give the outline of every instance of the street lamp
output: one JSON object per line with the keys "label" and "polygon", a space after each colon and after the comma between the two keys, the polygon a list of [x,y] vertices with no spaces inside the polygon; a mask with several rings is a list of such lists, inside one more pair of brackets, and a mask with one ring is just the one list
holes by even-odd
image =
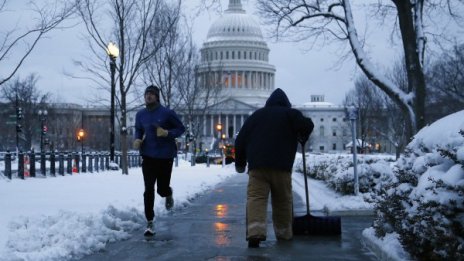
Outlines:
{"label": "street lamp", "polygon": [[354,178],[354,191],[355,195],[359,195],[359,183],[357,169],[357,148],[356,127],[356,121],[358,116],[358,112],[357,108],[353,105],[349,106],[347,106],[346,111],[347,111],[347,115],[351,122],[352,132],[352,140],[353,158]]}
{"label": "street lamp", "polygon": [[223,150],[224,148],[224,144],[225,134],[222,133],[222,127],[223,127],[221,123],[218,123],[216,126],[217,132],[218,130],[219,142],[219,146],[221,154],[222,161],[222,165],[224,168],[225,164],[225,154]]}
{"label": "street lamp", "polygon": [[218,147],[220,148],[221,146],[220,141],[221,143],[220,139],[222,138],[222,124],[220,122],[216,125],[216,129],[218,133]]}
{"label": "street lamp", "polygon": [[114,146],[115,139],[115,75],[116,63],[116,59],[119,55],[119,49],[114,43],[110,42],[107,47],[107,53],[110,59],[111,84],[111,97],[110,120],[110,161],[114,163],[115,145]]}
{"label": "street lamp", "polygon": [[84,155],[84,148],[83,150],[84,142],[85,133],[84,129],[80,129],[77,134],[77,141],[80,142],[81,142],[81,155]]}
{"label": "street lamp", "polygon": [[217,131],[220,132],[222,131],[222,124],[220,123],[218,123],[216,127]]}

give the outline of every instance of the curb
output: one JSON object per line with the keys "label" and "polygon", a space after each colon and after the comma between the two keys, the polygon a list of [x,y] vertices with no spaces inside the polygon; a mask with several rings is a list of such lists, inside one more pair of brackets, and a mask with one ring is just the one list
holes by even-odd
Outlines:
{"label": "curb", "polygon": [[326,214],[332,216],[332,215],[341,216],[374,216],[375,212],[373,209],[360,209],[356,210],[343,210],[327,211]]}
{"label": "curb", "polygon": [[364,234],[364,230],[362,234],[361,232],[361,243],[368,249],[381,261],[411,261],[412,259],[406,257],[402,258],[393,253],[387,252],[388,250],[381,247],[378,243],[378,242],[373,241],[371,238]]}

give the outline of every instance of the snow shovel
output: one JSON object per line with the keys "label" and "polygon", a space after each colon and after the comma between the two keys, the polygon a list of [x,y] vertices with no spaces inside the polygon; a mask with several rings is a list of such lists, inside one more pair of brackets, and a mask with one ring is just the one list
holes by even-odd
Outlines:
{"label": "snow shovel", "polygon": [[309,201],[308,183],[307,179],[306,162],[305,152],[304,148],[306,144],[302,143],[303,166],[303,170],[305,185],[306,204],[306,208],[307,214],[303,216],[298,217],[294,217],[293,222],[293,234],[296,235],[341,235],[341,218],[334,216],[314,216],[310,214]]}

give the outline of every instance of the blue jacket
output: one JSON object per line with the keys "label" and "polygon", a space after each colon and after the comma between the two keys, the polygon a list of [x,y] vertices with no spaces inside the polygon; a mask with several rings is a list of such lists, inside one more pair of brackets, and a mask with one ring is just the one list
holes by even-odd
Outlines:
{"label": "blue jacket", "polygon": [[[159,104],[159,106],[151,111],[146,108],[142,109],[137,112],[135,122],[135,139],[139,139],[143,140],[140,151],[141,155],[152,158],[168,159],[176,157],[177,151],[177,145],[175,139],[183,134],[185,130],[185,128],[175,112]],[[156,130],[158,126],[168,131],[168,137],[158,137],[156,134]]]}
{"label": "blue jacket", "polygon": [[292,171],[292,169],[299,140],[307,140],[314,127],[313,123],[310,118],[304,117],[300,111],[293,109],[285,93],[280,89],[276,89],[267,100],[265,107],[257,110],[247,119],[240,130],[235,142],[235,165],[243,169],[248,164],[248,170],[259,169],[275,169],[285,171]]}

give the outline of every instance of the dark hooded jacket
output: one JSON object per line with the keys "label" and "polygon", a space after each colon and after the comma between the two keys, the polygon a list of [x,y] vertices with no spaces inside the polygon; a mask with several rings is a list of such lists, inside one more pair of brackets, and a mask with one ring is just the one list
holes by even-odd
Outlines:
{"label": "dark hooded jacket", "polygon": [[235,163],[237,168],[244,168],[248,162],[248,170],[259,169],[274,169],[286,171],[292,171],[292,169],[298,144],[298,140],[307,140],[314,127],[313,123],[310,118],[304,117],[300,111],[291,108],[291,105],[285,93],[280,89],[276,89],[267,100],[264,108],[259,109],[252,114],[245,122],[239,133],[235,142]]}

